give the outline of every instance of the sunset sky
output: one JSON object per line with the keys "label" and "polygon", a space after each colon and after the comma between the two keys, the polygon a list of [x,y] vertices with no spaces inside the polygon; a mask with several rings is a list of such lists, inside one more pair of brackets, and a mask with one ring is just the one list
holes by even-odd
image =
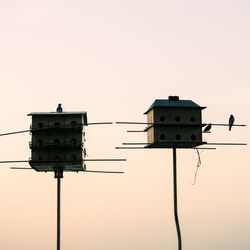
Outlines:
{"label": "sunset sky", "polygon": [[[249,143],[250,139],[250,73],[250,2],[246,0],[150,0],[91,0],[60,0],[1,0],[0,5],[0,73],[1,93],[0,104],[1,122],[0,133],[29,129],[31,121],[27,114],[31,112],[54,111],[60,102],[65,111],[87,111],[89,122],[108,121],[147,121],[144,113],[155,99],[166,99],[171,95],[178,95],[182,99],[192,100],[199,105],[208,107],[203,111],[203,123],[227,123],[229,116],[233,114],[237,124],[247,124],[247,127],[234,127],[230,133],[227,127],[212,127],[212,133],[202,136],[208,142],[240,142]],[[144,129],[144,125],[114,125],[90,126],[86,128],[87,152],[89,158],[126,158],[128,162],[114,163],[87,163],[88,170],[110,170],[125,171],[124,175],[111,175],[87,173],[66,173],[62,181],[62,250],[177,250],[177,240],[173,209],[172,154],[171,149],[149,150],[115,150],[125,142],[146,142],[146,133],[126,133],[128,129]],[[250,154],[248,146],[219,146],[214,150],[201,151],[201,165],[198,172],[196,185],[192,185],[198,158],[195,150],[177,150],[178,188],[179,217],[183,242],[183,250],[250,250]],[[56,250],[56,181],[52,173],[39,173],[32,170],[10,170],[9,167],[28,167],[28,163],[0,165],[0,250]],[[30,156],[29,142],[32,137],[27,133],[16,135],[0,137],[0,160],[27,160]]]}

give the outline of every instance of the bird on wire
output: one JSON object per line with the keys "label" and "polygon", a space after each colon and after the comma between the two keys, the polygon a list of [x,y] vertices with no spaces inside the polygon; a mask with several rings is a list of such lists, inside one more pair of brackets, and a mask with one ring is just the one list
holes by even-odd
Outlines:
{"label": "bird on wire", "polygon": [[209,133],[212,127],[212,124],[210,123],[204,128],[203,133]]}
{"label": "bird on wire", "polygon": [[231,131],[231,129],[234,123],[235,119],[233,115],[231,114],[229,118],[229,131]]}

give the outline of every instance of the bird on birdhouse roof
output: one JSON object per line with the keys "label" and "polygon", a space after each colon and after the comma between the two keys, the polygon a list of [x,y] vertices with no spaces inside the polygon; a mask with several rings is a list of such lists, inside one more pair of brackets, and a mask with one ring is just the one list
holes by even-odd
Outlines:
{"label": "bird on birdhouse roof", "polygon": [[60,103],[59,103],[57,108],[56,111],[59,112],[63,112],[63,110]]}

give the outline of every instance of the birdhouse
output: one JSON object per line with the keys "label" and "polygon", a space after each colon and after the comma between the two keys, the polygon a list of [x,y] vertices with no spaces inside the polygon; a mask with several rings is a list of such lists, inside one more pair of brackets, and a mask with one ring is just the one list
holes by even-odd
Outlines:
{"label": "birdhouse", "polygon": [[32,117],[31,131],[32,137],[30,144],[31,153],[30,166],[37,171],[53,171],[59,167],[65,171],[84,171],[83,160],[85,155],[84,140],[85,133],[84,132],[84,126],[87,125],[87,112],[63,112],[61,107],[59,104],[57,112],[34,112],[27,115]]}
{"label": "birdhouse", "polygon": [[193,148],[197,146],[206,143],[202,141],[202,116],[201,111],[206,107],[202,107],[190,100],[179,100],[179,96],[169,96],[169,99],[156,99],[150,107],[145,113],[147,116],[147,121],[148,125],[145,131],[147,131],[147,148]]}

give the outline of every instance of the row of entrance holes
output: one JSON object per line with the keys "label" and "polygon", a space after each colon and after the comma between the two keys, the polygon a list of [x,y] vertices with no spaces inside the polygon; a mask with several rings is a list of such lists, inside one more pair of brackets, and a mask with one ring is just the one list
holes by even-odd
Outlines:
{"label": "row of entrance holes", "polygon": [[[44,128],[44,124],[41,122],[40,121],[37,125],[37,127],[41,129],[42,128]],[[77,125],[77,122],[75,121],[71,121],[70,125],[72,126],[72,127]],[[56,127],[60,127],[61,126],[60,122],[55,122],[54,125]]]}
{"label": "row of entrance holes", "polygon": [[[192,141],[195,141],[197,138],[198,137],[194,134],[193,133],[190,137]],[[182,138],[180,134],[177,134],[175,137],[175,139],[178,141],[182,139],[180,138]],[[166,140],[166,135],[165,134],[161,134],[160,137],[161,140]]]}
{"label": "row of entrance holes", "polygon": [[[165,116],[160,116],[159,120],[162,122],[164,122],[166,120]],[[176,116],[175,119],[176,122],[180,122],[181,121],[181,117],[180,116]],[[193,124],[196,120],[196,119],[193,115],[190,119],[190,120]]]}

